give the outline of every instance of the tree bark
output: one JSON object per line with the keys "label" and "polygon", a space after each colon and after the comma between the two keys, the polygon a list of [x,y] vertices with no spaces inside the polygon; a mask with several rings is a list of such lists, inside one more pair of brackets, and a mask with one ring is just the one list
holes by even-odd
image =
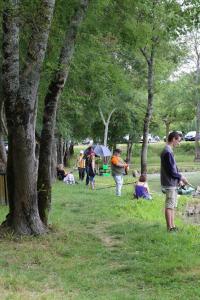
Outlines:
{"label": "tree bark", "polygon": [[200,161],[200,147],[199,143],[200,137],[199,138],[200,132],[200,98],[200,90],[199,86],[200,82],[200,55],[197,51],[197,62],[196,79],[196,97],[197,101],[196,112],[196,129],[195,146],[195,161]]}
{"label": "tree bark", "polygon": [[8,130],[8,164],[7,171],[9,202],[9,213],[4,225],[10,227],[15,233],[28,235],[31,234],[43,234],[47,229],[41,221],[38,210],[37,186],[36,182],[37,176],[37,166],[35,156],[35,127],[37,99],[37,94],[40,77],[40,72],[45,55],[51,21],[53,14],[54,4],[55,0],[42,0],[36,20],[37,26],[32,33],[23,70],[19,72],[19,23],[17,17],[18,11],[17,0],[11,0],[8,7],[5,0],[5,8],[3,18],[3,88],[5,99],[5,105]]}
{"label": "tree bark", "polygon": [[4,170],[6,170],[7,158],[6,150],[4,140],[6,136],[7,138],[8,131],[7,133],[7,128],[5,118],[4,104],[4,100],[2,88],[3,83],[2,80],[2,63],[0,62],[1,69],[0,72],[0,164],[3,165],[4,165]]}
{"label": "tree bark", "polygon": [[57,149],[56,140],[55,137],[52,145],[52,151],[51,166],[51,179],[52,183],[56,181],[57,175],[56,166],[57,168]]}
{"label": "tree bark", "polygon": [[65,150],[63,149],[67,147],[66,146],[64,147],[65,142],[63,140],[62,136],[60,136],[56,138],[57,154],[57,164],[63,164],[64,162],[64,156]]}
{"label": "tree bark", "polygon": [[199,163],[200,159],[200,147],[199,143],[200,129],[200,101],[198,100],[196,111],[196,130],[195,145],[195,157],[194,161],[198,161]]}
{"label": "tree bark", "polygon": [[65,167],[69,167],[70,155],[70,150],[69,152],[70,146],[70,142],[67,142],[66,140],[66,145],[65,150],[64,157],[63,161],[64,159],[64,165]]}
{"label": "tree bark", "polygon": [[147,159],[148,141],[149,127],[152,116],[153,110],[153,99],[154,95],[153,93],[154,77],[153,79],[154,71],[154,45],[152,45],[151,54],[149,59],[144,49],[140,49],[143,54],[147,62],[148,70],[148,97],[146,114],[144,119],[143,134],[143,140],[141,154],[141,174],[146,174],[147,172]]}
{"label": "tree bark", "polygon": [[127,144],[127,149],[126,158],[126,162],[130,164],[131,163],[131,159],[132,155],[131,156],[132,152],[132,149],[133,143],[130,139]]}
{"label": "tree bark", "polygon": [[76,39],[79,27],[86,12],[88,4],[88,0],[80,0],[80,4],[73,17],[71,21],[69,29],[66,34],[62,49],[60,53],[58,70],[55,73],[53,79],[49,85],[48,92],[45,98],[45,105],[43,117],[43,126],[41,135],[40,154],[39,160],[38,183],[38,203],[40,216],[43,222],[47,225],[48,219],[48,208],[50,207],[51,199],[51,170],[50,168],[52,152],[52,144],[55,125],[56,117],[56,113],[58,100],[63,89],[66,81],[68,77],[70,65],[74,52]]}
{"label": "tree bark", "polygon": [[166,141],[167,141],[170,130],[170,122],[166,122],[168,123],[165,123],[166,129]]}

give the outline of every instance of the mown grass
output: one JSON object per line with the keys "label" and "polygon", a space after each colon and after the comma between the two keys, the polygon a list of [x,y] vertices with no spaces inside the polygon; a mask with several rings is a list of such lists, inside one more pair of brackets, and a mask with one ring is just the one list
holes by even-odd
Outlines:
{"label": "mown grass", "polygon": [[[101,300],[152,299],[200,299],[200,241],[200,231],[198,226],[184,224],[182,218],[182,212],[186,203],[190,199],[186,197],[181,197],[177,217],[177,224],[181,230],[176,234],[170,234],[166,232],[163,213],[164,199],[163,195],[159,193],[154,193],[154,201],[137,201],[132,198],[133,186],[125,185],[123,189],[123,194],[121,198],[115,197],[113,188],[97,190],[99,187],[113,185],[112,177],[96,177],[96,191],[85,188],[85,183],[69,186],[59,181],[54,185],[52,207],[50,218],[51,230],[49,234],[39,237],[28,237],[18,238],[11,236],[1,238],[0,267],[0,299],[62,299],[89,300],[97,299]],[[0,221],[4,219],[7,211],[6,207],[0,207]],[[149,182],[152,190],[154,190],[154,182]],[[132,178],[128,177],[124,180],[129,183]]]}

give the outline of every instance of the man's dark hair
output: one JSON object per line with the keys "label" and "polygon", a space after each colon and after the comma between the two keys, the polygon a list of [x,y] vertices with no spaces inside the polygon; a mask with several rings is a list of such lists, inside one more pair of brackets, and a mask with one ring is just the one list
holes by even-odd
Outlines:
{"label": "man's dark hair", "polygon": [[171,142],[173,139],[174,137],[177,141],[180,137],[180,134],[176,131],[171,132],[168,136],[168,142]]}
{"label": "man's dark hair", "polygon": [[112,152],[115,154],[116,153],[117,154],[121,154],[122,151],[120,149],[116,149]]}

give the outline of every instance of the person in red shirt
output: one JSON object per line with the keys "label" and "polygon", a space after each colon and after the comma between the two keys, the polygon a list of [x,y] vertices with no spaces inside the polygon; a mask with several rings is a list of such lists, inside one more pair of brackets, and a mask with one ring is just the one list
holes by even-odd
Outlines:
{"label": "person in red shirt", "polygon": [[116,194],[117,196],[121,196],[121,191],[123,184],[123,177],[125,173],[125,168],[129,167],[128,166],[122,159],[120,156],[121,156],[121,150],[119,149],[115,149],[113,153],[113,155],[111,159],[111,165],[112,175],[116,184]]}

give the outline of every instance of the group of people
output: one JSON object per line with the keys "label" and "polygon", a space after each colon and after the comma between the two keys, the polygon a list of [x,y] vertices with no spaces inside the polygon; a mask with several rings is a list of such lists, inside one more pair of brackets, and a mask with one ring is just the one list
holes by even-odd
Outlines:
{"label": "group of people", "polygon": [[[92,146],[89,146],[85,151],[81,150],[79,155],[77,159],[77,164],[79,176],[79,180],[83,182],[86,173],[86,185],[90,185],[93,190],[95,186],[95,173],[96,175],[95,166],[95,154]],[[57,165],[57,178],[68,184],[72,184],[76,183],[74,176],[72,172],[66,173],[62,164]]]}
{"label": "group of people", "polygon": [[[174,223],[175,209],[177,206],[177,187],[180,186],[187,185],[188,181],[185,176],[179,173],[174,156],[173,152],[173,148],[179,145],[181,138],[178,132],[174,131],[169,134],[168,138],[167,143],[161,154],[161,172],[160,174],[162,190],[163,190],[166,196],[165,205],[165,216],[167,228],[169,232],[177,231],[177,228]],[[79,180],[83,181],[86,173],[86,185],[90,185],[93,190],[95,186],[95,153],[93,147],[90,145],[85,151],[81,150],[77,162],[78,169],[79,175]],[[128,168],[128,164],[121,158],[121,149],[115,149],[111,158],[111,165],[112,175],[115,182],[116,190],[116,196],[121,196],[121,194],[123,183],[123,177],[127,172]],[[138,181],[135,185],[134,197],[139,198],[143,198],[151,201],[152,197],[148,187],[147,178],[146,174],[141,174]],[[75,179],[71,171],[67,175],[64,170],[61,164],[57,169],[57,174],[58,178],[69,184],[75,183]]]}
{"label": "group of people", "polygon": [[[188,184],[187,178],[180,173],[179,173],[173,152],[173,148],[177,147],[180,143],[181,139],[179,132],[174,131],[169,134],[168,139],[166,145],[161,153],[161,170],[160,172],[161,186],[166,196],[165,203],[165,216],[167,228],[168,232],[173,232],[178,230],[174,222],[175,216],[175,209],[177,206],[177,190],[178,186],[184,186]],[[122,160],[120,156],[121,152],[119,149],[116,149],[113,156],[111,160],[112,174],[116,184],[116,195],[121,197],[121,191],[123,183],[123,176],[125,168],[127,168],[127,164]],[[148,200],[152,199],[147,182],[147,178],[145,174],[142,174],[139,179],[135,186],[135,194],[134,194],[136,198],[143,198]]]}
{"label": "group of people", "polygon": [[[129,167],[127,163],[121,159],[121,150],[119,149],[115,149],[113,155],[111,159],[111,163],[112,175],[114,179],[116,186],[116,196],[121,196],[121,192],[123,184],[123,176],[128,173],[127,172]],[[135,192],[134,194],[136,198],[143,198],[148,200],[152,199],[149,189],[146,175],[142,174],[139,178],[138,182],[135,186]]]}

